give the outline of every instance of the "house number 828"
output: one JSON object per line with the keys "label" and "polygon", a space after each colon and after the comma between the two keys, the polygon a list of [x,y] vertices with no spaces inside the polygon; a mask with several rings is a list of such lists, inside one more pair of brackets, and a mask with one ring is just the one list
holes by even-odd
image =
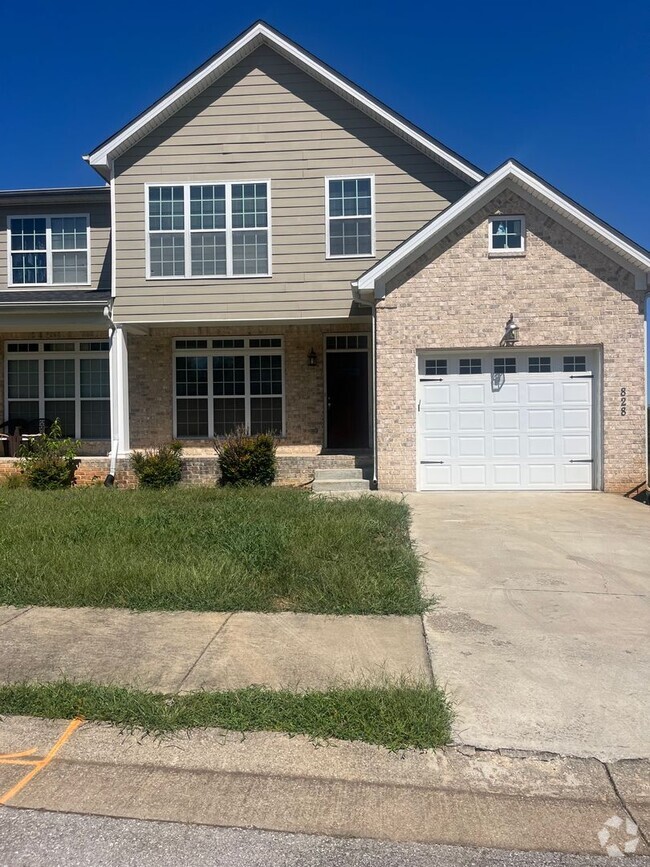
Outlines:
{"label": "house number 828", "polygon": [[626,416],[627,404],[626,388],[624,387],[620,389],[620,416]]}

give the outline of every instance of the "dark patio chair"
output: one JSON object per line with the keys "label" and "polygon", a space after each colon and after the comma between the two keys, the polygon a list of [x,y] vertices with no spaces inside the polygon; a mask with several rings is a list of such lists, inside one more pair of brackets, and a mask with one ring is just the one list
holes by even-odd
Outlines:
{"label": "dark patio chair", "polygon": [[0,424],[0,447],[4,456],[9,457],[14,457],[21,440],[21,435],[28,423],[25,419],[17,418],[13,418],[7,420]]}

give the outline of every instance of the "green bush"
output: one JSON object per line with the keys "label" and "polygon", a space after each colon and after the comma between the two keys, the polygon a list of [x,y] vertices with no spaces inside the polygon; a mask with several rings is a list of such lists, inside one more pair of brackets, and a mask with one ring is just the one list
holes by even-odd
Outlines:
{"label": "green bush", "polygon": [[180,481],[182,472],[182,447],[180,443],[174,441],[169,444],[135,453],[131,456],[131,465],[137,477],[140,486],[159,489],[174,486]]}
{"label": "green bush", "polygon": [[27,480],[24,474],[20,473],[21,474],[15,474],[7,475],[0,483],[0,487],[10,490],[22,489],[27,486]]}
{"label": "green bush", "polygon": [[239,486],[257,485],[266,486],[271,485],[276,475],[276,443],[272,434],[249,435],[242,429],[223,439],[215,442],[215,449],[218,455],[221,474],[221,484]]}
{"label": "green bush", "polygon": [[48,490],[72,487],[75,480],[75,472],[78,464],[77,453],[79,442],[62,436],[62,431],[58,418],[52,425],[50,430],[22,445],[19,452],[19,464],[29,487],[40,490]]}

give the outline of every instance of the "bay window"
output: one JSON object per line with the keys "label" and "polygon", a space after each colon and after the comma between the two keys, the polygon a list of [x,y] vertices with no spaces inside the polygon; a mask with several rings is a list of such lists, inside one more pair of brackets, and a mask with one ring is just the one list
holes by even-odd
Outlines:
{"label": "bay window", "polygon": [[148,278],[270,276],[269,234],[270,230],[269,181],[246,183],[185,184],[147,187],[148,267]]}
{"label": "bay window", "polygon": [[242,428],[253,434],[271,432],[280,436],[283,430],[284,395],[283,388],[283,358],[281,338],[220,338],[196,341],[180,339],[175,342],[175,396],[176,416],[175,435],[181,438],[208,438],[223,436]]}
{"label": "bay window", "polygon": [[110,439],[110,407],[108,341],[67,341],[7,342],[6,347],[6,419],[28,423],[37,419],[58,420],[65,436],[81,439]]}
{"label": "bay window", "polygon": [[8,218],[10,261],[10,286],[84,285],[89,284],[89,223],[87,215],[63,215],[59,216],[44,216],[12,217]]}

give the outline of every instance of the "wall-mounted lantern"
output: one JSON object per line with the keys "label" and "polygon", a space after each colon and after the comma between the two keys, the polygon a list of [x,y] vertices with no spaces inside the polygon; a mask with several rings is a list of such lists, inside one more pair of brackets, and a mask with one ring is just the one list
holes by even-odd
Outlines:
{"label": "wall-mounted lantern", "polygon": [[308,360],[308,367],[317,367],[317,356],[313,348],[311,348],[307,356]]}
{"label": "wall-mounted lantern", "polygon": [[519,327],[514,318],[514,314],[511,314],[509,319],[506,324],[504,336],[501,341],[501,345],[506,346],[512,346],[519,341]]}

